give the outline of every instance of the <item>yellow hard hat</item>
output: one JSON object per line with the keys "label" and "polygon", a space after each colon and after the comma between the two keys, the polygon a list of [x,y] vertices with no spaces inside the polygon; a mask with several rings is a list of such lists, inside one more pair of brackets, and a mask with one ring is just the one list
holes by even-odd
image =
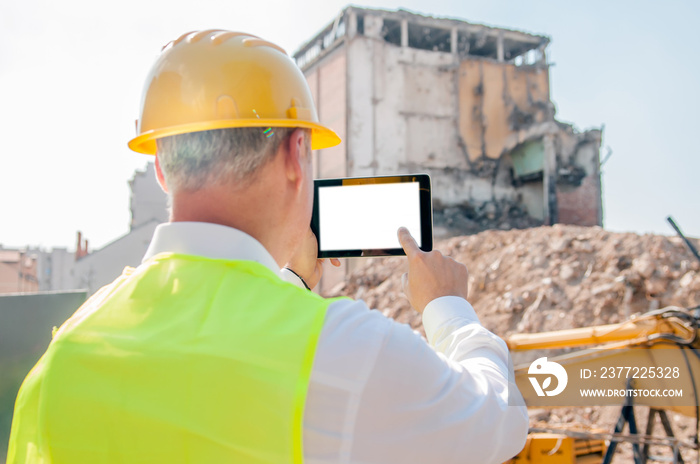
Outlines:
{"label": "yellow hard hat", "polygon": [[303,74],[282,48],[250,34],[219,30],[207,30],[187,33],[166,45],[147,78],[141,104],[136,137],[129,141],[129,147],[138,153],[156,154],[156,139],[179,134],[216,129],[242,127],[298,127],[312,129],[312,150],[321,149],[339,145],[340,139],[336,133],[320,124],[309,87]]}

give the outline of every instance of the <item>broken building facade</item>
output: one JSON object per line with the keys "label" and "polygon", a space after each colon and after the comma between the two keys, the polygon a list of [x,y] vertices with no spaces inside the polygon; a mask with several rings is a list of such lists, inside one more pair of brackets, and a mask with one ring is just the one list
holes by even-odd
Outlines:
{"label": "broken building facade", "polygon": [[390,11],[348,7],[293,56],[309,81],[321,121],[337,131],[345,143],[316,153],[313,161],[317,178],[429,172],[433,185],[436,234],[463,234],[494,227],[507,228],[559,223],[593,226],[602,224],[602,209],[599,158],[602,130],[591,130],[581,133],[554,119],[554,106],[550,99],[549,70],[546,54],[548,37],[450,19],[428,17],[402,10]]}

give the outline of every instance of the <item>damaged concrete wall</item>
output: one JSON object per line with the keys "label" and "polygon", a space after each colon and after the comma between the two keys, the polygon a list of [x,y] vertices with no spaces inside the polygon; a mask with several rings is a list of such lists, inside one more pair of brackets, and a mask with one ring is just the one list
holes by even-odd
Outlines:
{"label": "damaged concrete wall", "polygon": [[450,53],[432,52],[395,46],[378,40],[359,38],[348,43],[348,68],[354,70],[348,76],[349,91],[348,112],[349,133],[348,146],[348,161],[351,176],[391,174],[434,167],[443,168],[449,166],[465,169],[467,165],[455,148],[455,117],[456,105],[454,79],[454,58]]}
{"label": "damaged concrete wall", "polygon": [[553,108],[549,98],[549,77],[548,68],[542,65],[526,66],[517,66],[511,63],[503,63],[482,59],[466,59],[459,64],[459,130],[469,160],[475,164],[482,158],[496,160],[522,142],[521,132],[532,126],[553,120]]}
{"label": "damaged concrete wall", "polygon": [[572,224],[585,226],[602,225],[602,202],[599,154],[602,136],[602,130],[590,130],[583,133],[576,133],[571,126],[565,126],[557,135],[557,172],[556,195],[558,218],[557,222],[565,224]]}
{"label": "damaged concrete wall", "polygon": [[[497,184],[507,182],[489,169],[509,170],[516,192],[516,200],[523,205],[530,216],[545,223],[559,223],[584,225],[602,225],[602,210],[598,161],[601,133],[598,129],[577,134],[570,125],[558,123],[554,119],[554,108],[549,98],[549,68],[541,62],[527,67],[481,59],[468,59],[460,62],[459,87],[460,136],[472,171],[481,177],[493,175]],[[547,153],[545,140],[553,142],[552,153]]]}
{"label": "damaged concrete wall", "polygon": [[[597,161],[600,137],[574,133],[573,128],[554,122],[553,106],[549,99],[548,69],[538,66],[518,66],[475,58],[466,60],[453,54],[401,47],[376,39],[358,37],[348,42],[348,114],[347,163],[349,176],[382,175],[410,172],[426,172],[431,174],[437,209],[465,204],[477,209],[488,203],[503,203],[494,214],[471,215],[478,222],[470,232],[498,226],[524,226],[558,222],[586,225],[601,224]],[[519,177],[513,166],[521,149],[529,143],[539,143],[540,169]],[[501,216],[513,210],[518,218],[524,213],[533,220],[514,223]],[[545,156],[544,137],[551,137],[553,152]],[[570,181],[583,171],[586,176]],[[545,183],[545,166],[550,177]],[[560,176],[559,171],[572,173]]]}
{"label": "damaged concrete wall", "polygon": [[[346,141],[346,77],[347,73],[346,64],[346,50],[341,48],[330,54],[310,68],[306,70],[305,75],[315,101],[319,118],[326,125],[334,129],[341,139]],[[346,144],[341,144],[337,146],[314,152],[314,171],[317,178],[342,177],[347,175]]]}

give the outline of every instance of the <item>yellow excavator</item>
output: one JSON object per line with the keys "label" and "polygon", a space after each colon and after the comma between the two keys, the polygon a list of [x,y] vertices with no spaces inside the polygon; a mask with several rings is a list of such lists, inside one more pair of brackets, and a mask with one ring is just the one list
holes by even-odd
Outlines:
{"label": "yellow excavator", "polygon": [[[528,362],[514,366],[515,381],[528,407],[582,406],[618,404],[621,408],[619,419],[612,431],[596,430],[553,429],[547,426],[531,428],[526,447],[508,464],[611,464],[619,443],[631,443],[634,464],[646,464],[650,460],[683,463],[682,451],[692,449],[698,454],[698,424],[700,420],[700,401],[700,307],[692,309],[668,307],[634,317],[621,323],[533,334],[516,334],[505,339],[513,358],[528,358]],[[677,438],[666,412],[672,412],[695,418],[695,434],[692,440]],[[638,428],[633,406],[649,407],[649,413],[645,429]],[[697,250],[682,234],[672,219],[667,219],[692,252],[700,260]],[[668,451],[664,457],[651,455],[652,448],[658,450],[660,445]],[[663,428],[662,434],[654,434],[658,416]],[[606,396],[585,396],[582,391],[599,393]],[[558,377],[556,369],[566,370],[564,379]],[[556,349],[557,356],[544,357]],[[555,366],[548,371],[547,365]]]}
{"label": "yellow excavator", "polygon": [[[684,309],[669,307],[632,318],[622,323],[534,334],[517,334],[507,338],[506,342],[514,357],[521,351],[530,350],[577,349],[548,359],[564,367],[567,372],[576,374],[578,379],[569,379],[570,396],[557,397],[556,405],[569,406],[583,405],[580,398],[580,386],[585,383],[586,391],[624,392],[630,396],[616,396],[612,399],[622,406],[620,419],[612,433],[596,433],[568,430],[532,429],[525,449],[510,462],[520,464],[533,463],[610,464],[618,442],[632,442],[635,464],[645,464],[649,458],[650,445],[665,445],[671,448],[677,462],[682,462],[680,448],[697,448],[697,440],[691,443],[676,438],[665,411],[670,411],[697,418],[700,380],[700,311],[690,312]],[[532,384],[534,362],[515,367],[515,381],[527,405],[538,404],[547,408],[547,398],[542,398]],[[632,406],[646,406],[651,409],[644,434],[638,430]],[[664,397],[635,395],[634,391],[662,391],[670,389],[683,392],[685,396]],[[660,437],[652,435],[657,415],[661,420],[666,436]],[[623,429],[628,423],[630,432],[623,435]]]}

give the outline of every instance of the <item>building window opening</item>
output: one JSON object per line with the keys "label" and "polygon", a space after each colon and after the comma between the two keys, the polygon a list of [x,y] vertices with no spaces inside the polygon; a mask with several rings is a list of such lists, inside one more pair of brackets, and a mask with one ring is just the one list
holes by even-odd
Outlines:
{"label": "building window opening", "polygon": [[345,22],[341,21],[336,27],[331,28],[331,30],[324,36],[323,41],[323,48],[325,49],[329,48],[334,44],[336,40],[344,36],[346,31]]}
{"label": "building window opening", "polygon": [[497,38],[494,36],[488,36],[484,34],[481,34],[470,37],[470,42],[469,53],[472,55],[493,58],[493,59],[497,58]]}
{"label": "building window opening", "polygon": [[362,15],[357,15],[357,33],[360,35],[364,35],[364,16]]}
{"label": "building window opening", "polygon": [[536,64],[539,60],[540,58],[539,54],[536,50],[532,49],[534,50],[529,50],[524,56],[524,60],[527,64],[532,65]]}
{"label": "building window opening", "polygon": [[382,36],[386,42],[399,46],[401,45],[401,24],[399,21],[387,19],[383,19]]}
{"label": "building window opening", "polygon": [[321,52],[322,48],[320,43],[316,43],[310,47],[300,56],[296,58],[296,62],[298,67],[302,68],[319,56]]}
{"label": "building window opening", "polygon": [[517,66],[526,66],[539,64],[543,62],[544,60],[542,52],[538,49],[524,49],[513,58],[512,62]]}
{"label": "building window opening", "polygon": [[451,31],[449,30],[408,23],[408,43],[409,47],[432,51],[451,52]]}
{"label": "building window opening", "polygon": [[528,141],[516,147],[510,154],[512,165],[511,173],[513,185],[518,186],[530,182],[539,182],[543,180],[544,166],[544,147],[542,139],[536,140]]}

